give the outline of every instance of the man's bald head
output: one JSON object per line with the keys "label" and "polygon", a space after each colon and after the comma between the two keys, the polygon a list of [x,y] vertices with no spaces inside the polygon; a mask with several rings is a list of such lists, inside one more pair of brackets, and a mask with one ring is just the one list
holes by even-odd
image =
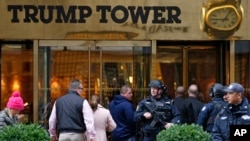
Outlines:
{"label": "man's bald head", "polygon": [[185,90],[183,86],[178,86],[175,93],[175,96],[183,96],[185,94]]}
{"label": "man's bald head", "polygon": [[195,84],[191,84],[189,87],[188,92],[190,97],[190,95],[192,95],[197,96],[198,94],[198,86]]}

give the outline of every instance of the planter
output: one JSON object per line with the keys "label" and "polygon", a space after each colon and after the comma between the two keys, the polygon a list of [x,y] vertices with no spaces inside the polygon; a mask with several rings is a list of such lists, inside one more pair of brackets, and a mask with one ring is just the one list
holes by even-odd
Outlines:
{"label": "planter", "polygon": [[50,141],[50,137],[47,131],[42,127],[36,124],[25,124],[19,123],[21,124],[15,124],[11,126],[4,126],[2,130],[0,130],[0,141]]}
{"label": "planter", "polygon": [[171,126],[169,129],[163,130],[157,135],[157,141],[210,141],[211,139],[211,137],[209,133],[205,132],[201,126],[194,124],[189,125],[187,124],[178,124]]}

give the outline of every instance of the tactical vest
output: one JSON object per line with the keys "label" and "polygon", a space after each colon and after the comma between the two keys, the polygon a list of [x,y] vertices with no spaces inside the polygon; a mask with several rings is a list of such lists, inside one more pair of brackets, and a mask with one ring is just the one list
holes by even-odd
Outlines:
{"label": "tactical vest", "polygon": [[[152,114],[153,118],[160,118],[166,122],[170,122],[171,120],[172,111],[171,108],[173,104],[172,100],[171,100],[167,98],[161,98],[160,100],[156,100],[151,97],[148,97],[146,102],[145,105],[146,109]],[[159,116],[162,116],[160,117],[154,117],[156,113]]]}

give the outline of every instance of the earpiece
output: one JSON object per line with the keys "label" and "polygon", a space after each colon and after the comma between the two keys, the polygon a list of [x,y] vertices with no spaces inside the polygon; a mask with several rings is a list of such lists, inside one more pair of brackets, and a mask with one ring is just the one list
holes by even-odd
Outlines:
{"label": "earpiece", "polygon": [[215,94],[215,90],[214,85],[212,85],[209,91],[209,95],[210,97],[214,97]]}
{"label": "earpiece", "polygon": [[161,89],[163,90],[163,93],[167,93],[168,91],[166,86],[165,85],[161,85]]}

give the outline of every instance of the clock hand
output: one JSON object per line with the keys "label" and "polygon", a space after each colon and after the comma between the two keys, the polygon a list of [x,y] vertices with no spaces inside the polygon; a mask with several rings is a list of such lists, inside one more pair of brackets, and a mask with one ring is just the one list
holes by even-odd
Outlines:
{"label": "clock hand", "polygon": [[229,14],[233,11],[230,10],[227,14],[223,21],[228,20],[228,18]]}
{"label": "clock hand", "polygon": [[222,18],[224,19],[218,18],[220,19],[214,18],[209,19],[212,20],[220,20],[224,21],[226,19]]}

